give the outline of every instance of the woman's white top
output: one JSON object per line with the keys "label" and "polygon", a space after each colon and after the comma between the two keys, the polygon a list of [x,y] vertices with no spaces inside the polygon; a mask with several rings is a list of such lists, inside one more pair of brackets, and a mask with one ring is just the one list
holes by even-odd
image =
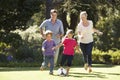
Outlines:
{"label": "woman's white top", "polygon": [[[93,22],[90,20],[88,20],[89,24],[88,26],[84,26],[82,23],[82,21],[79,23],[77,29],[78,33],[81,33],[79,34],[78,35],[80,44],[81,43],[86,43],[84,44],[88,43],[93,42]],[[82,37],[84,38],[81,38]]]}

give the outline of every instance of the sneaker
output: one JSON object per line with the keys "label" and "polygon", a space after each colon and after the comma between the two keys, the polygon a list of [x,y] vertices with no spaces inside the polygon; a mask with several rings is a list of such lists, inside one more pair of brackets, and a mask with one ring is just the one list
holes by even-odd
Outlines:
{"label": "sneaker", "polygon": [[85,64],[84,65],[85,70],[89,69],[88,68],[88,64],[87,63]]}
{"label": "sneaker", "polygon": [[53,72],[49,72],[50,75],[53,75]]}
{"label": "sneaker", "polygon": [[40,69],[42,72],[44,70],[42,66],[41,65]]}

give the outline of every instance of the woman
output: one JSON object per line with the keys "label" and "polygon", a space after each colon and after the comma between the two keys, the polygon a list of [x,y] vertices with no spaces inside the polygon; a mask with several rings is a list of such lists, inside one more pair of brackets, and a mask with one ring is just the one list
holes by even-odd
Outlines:
{"label": "woman", "polygon": [[93,28],[93,22],[91,20],[87,20],[87,15],[86,11],[84,11],[80,13],[80,21],[78,25],[78,30],[77,28],[80,42],[80,47],[82,51],[84,58],[85,63],[84,66],[85,70],[88,70],[90,73],[92,71],[91,67],[92,61],[92,57],[91,59],[92,55],[93,41],[93,33],[95,32],[99,34],[100,35],[103,33],[101,32],[100,31]]}

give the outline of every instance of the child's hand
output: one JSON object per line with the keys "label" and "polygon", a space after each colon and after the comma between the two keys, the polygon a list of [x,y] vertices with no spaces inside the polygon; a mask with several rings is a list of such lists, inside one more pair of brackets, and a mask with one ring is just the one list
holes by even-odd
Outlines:
{"label": "child's hand", "polygon": [[82,54],[81,50],[79,48],[78,50],[77,48],[76,53]]}
{"label": "child's hand", "polygon": [[52,50],[55,50],[56,48],[57,47],[53,47]]}
{"label": "child's hand", "polygon": [[42,51],[45,52],[45,50],[46,49],[42,48]]}

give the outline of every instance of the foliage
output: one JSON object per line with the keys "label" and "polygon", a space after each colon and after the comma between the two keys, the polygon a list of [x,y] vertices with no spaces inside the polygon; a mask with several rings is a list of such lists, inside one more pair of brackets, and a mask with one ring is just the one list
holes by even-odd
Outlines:
{"label": "foliage", "polygon": [[114,51],[110,50],[106,52],[98,50],[99,49],[97,49],[93,50],[92,58],[93,62],[94,63],[100,63],[113,64],[120,64],[120,53],[119,55],[120,51],[120,50]]}
{"label": "foliage", "polygon": [[78,53],[75,53],[72,64],[74,66],[80,66],[84,64],[83,55]]}
{"label": "foliage", "polygon": [[96,47],[96,48],[106,51],[110,50],[111,48],[113,50],[120,49],[120,45],[119,47],[120,41],[120,34],[119,36],[120,32],[120,26],[119,28],[120,22],[119,24],[120,20],[120,17],[114,17],[112,16],[108,18],[102,18],[104,19],[100,20],[96,26],[101,28],[101,29],[103,33],[103,35],[101,36],[98,37],[100,38],[96,37],[96,43],[95,41],[96,45],[95,43]]}
{"label": "foliage", "polygon": [[20,29],[24,29],[28,28],[27,22],[31,19],[32,15],[34,15],[34,13],[39,12],[41,10],[40,7],[40,5],[44,2],[41,0],[0,0],[0,13],[1,11],[0,15],[1,19],[0,17],[0,29],[2,29],[8,32],[11,30]]}
{"label": "foliage", "polygon": [[22,39],[20,35],[16,33],[12,33],[0,32],[0,38],[1,36],[0,41],[5,43],[6,43],[6,44],[11,46],[15,48],[17,48],[21,45]]}
{"label": "foliage", "polygon": [[19,48],[18,47],[16,53],[14,53],[14,56],[17,61],[28,62],[42,61],[42,55],[41,48],[42,40],[39,32],[39,28],[36,26],[32,26],[30,27],[24,31],[20,31],[20,30],[13,31],[13,33],[17,33],[21,36],[23,41]]}

